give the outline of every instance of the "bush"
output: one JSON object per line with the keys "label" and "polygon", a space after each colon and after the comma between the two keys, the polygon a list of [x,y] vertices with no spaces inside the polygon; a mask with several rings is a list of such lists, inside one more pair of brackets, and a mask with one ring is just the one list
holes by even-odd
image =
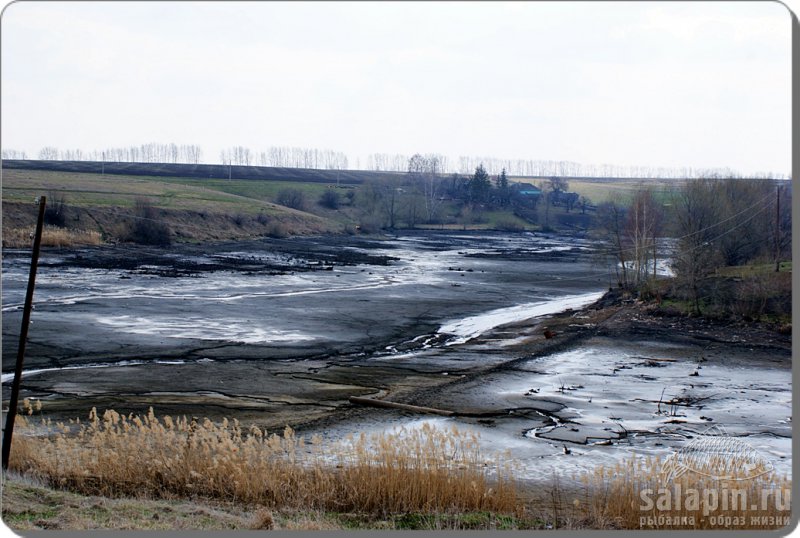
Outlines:
{"label": "bush", "polygon": [[359,223],[359,228],[360,232],[369,234],[374,233],[378,233],[382,229],[383,225],[382,219],[376,215],[366,215],[362,217]]}
{"label": "bush", "polygon": [[496,221],[495,228],[497,230],[509,232],[520,232],[524,231],[525,227],[515,220],[508,218],[501,218]]}
{"label": "bush", "polygon": [[46,205],[44,213],[44,223],[51,226],[62,228],[66,227],[66,209],[65,196],[60,193],[54,193],[52,192],[47,195]]}
{"label": "bush", "polygon": [[266,236],[273,238],[284,238],[288,236],[288,233],[285,225],[279,222],[272,222],[268,227],[266,232]]}
{"label": "bush", "polygon": [[335,210],[339,208],[340,200],[339,194],[336,190],[329,189],[324,192],[320,198],[319,203],[321,205],[324,207]]}
{"label": "bush", "polygon": [[305,195],[302,191],[292,188],[286,188],[277,193],[276,203],[297,210],[303,210],[306,204]]}
{"label": "bush", "polygon": [[168,246],[171,244],[171,231],[169,227],[163,220],[154,207],[148,202],[144,200],[137,200],[136,202],[133,222],[129,226],[127,232],[123,234],[123,239],[129,241],[145,245]]}

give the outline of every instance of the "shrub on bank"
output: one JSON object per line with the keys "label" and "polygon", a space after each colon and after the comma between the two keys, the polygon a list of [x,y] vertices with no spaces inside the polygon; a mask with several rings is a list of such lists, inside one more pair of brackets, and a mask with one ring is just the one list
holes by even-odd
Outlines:
{"label": "shrub on bank", "polygon": [[126,228],[121,234],[123,240],[146,245],[167,246],[171,245],[171,231],[169,226],[161,217],[156,209],[148,202],[144,200],[137,200],[135,205],[134,216],[131,222],[128,223]]}
{"label": "shrub on bank", "polygon": [[295,188],[286,188],[278,192],[276,198],[276,203],[283,206],[298,210],[304,210],[306,205],[306,201],[304,192]]}
{"label": "shrub on bank", "polygon": [[66,202],[65,196],[62,193],[52,192],[48,194],[43,218],[46,225],[62,228],[66,226],[67,215]]}

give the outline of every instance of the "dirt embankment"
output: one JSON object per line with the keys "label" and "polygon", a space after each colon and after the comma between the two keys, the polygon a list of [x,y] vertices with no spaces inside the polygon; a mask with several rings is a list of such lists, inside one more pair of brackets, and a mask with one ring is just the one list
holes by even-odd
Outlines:
{"label": "dirt embankment", "polygon": [[[791,353],[792,338],[785,325],[763,322],[750,322],[732,319],[722,320],[682,315],[667,315],[654,304],[623,299],[618,292],[609,292],[597,302],[579,311],[566,311],[532,326],[527,322],[517,325],[520,330],[533,333],[538,338],[523,345],[527,354],[524,361],[533,356],[549,354],[575,345],[591,337],[600,336],[623,341],[638,338],[693,344],[715,344],[740,349],[773,349]],[[545,325],[554,336],[549,339],[543,336]],[[502,369],[511,363],[505,363],[495,368]]]}

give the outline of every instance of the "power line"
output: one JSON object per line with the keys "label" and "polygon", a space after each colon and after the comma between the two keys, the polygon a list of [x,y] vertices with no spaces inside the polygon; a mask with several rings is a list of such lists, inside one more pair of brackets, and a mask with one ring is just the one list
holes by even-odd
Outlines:
{"label": "power line", "polygon": [[[763,212],[768,206],[772,193],[769,193],[768,195],[735,214],[720,221],[699,230],[674,238],[666,238],[676,242],[706,231],[707,231],[727,222],[757,207],[761,204],[765,204],[756,214]],[[606,250],[598,250],[594,252],[599,255],[620,255],[635,252],[641,249],[636,247],[631,247],[622,249],[614,248],[610,248]],[[711,240],[712,241],[717,239],[718,237]]]}

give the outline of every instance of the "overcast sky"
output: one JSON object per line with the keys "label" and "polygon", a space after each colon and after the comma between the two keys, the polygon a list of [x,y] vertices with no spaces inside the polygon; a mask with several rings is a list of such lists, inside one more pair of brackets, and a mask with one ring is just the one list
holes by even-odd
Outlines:
{"label": "overcast sky", "polygon": [[155,142],[201,145],[205,162],[219,162],[220,149],[240,144],[258,152],[272,146],[299,146],[344,151],[354,161],[371,153],[441,153],[454,159],[461,155],[676,167],[730,167],[741,172],[768,171],[790,174],[791,108],[791,15],[779,2],[579,2],[219,3],[44,2],[11,4],[2,17],[2,145],[36,156],[41,146],[88,150]]}

